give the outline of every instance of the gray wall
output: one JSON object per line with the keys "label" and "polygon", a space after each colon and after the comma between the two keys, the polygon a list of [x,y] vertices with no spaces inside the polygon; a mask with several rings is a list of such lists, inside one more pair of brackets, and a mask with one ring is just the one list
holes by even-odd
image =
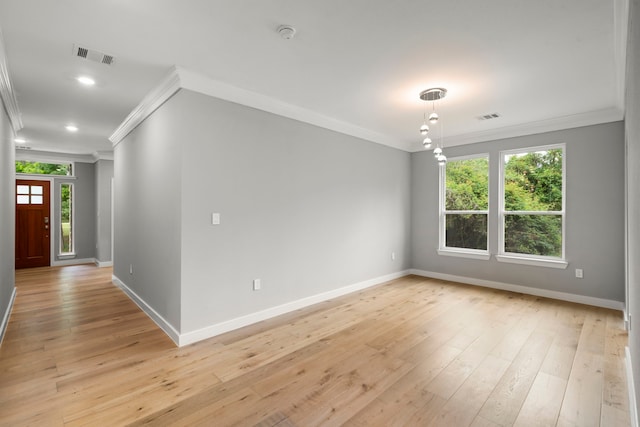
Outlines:
{"label": "gray wall", "polygon": [[629,345],[634,373],[634,380],[636,395],[636,409],[640,404],[640,260],[640,83],[638,77],[640,73],[640,0],[630,0],[630,28],[627,52],[626,116],[625,120],[627,159],[626,175],[627,183],[627,200],[628,248],[627,257],[628,279],[628,293],[627,310],[631,317],[631,328],[629,334]]}
{"label": "gray wall", "polygon": [[74,228],[75,237],[74,238],[76,259],[94,259],[96,251],[95,229],[96,225],[96,208],[94,164],[90,163],[74,162],[74,174],[76,178],[71,180],[63,178],[54,177],[53,194],[57,212],[53,212],[56,217],[56,231],[54,234],[54,258],[59,261],[60,234],[58,230],[60,190],[60,183],[66,182],[74,184],[74,193],[73,206],[75,223]]}
{"label": "gray wall", "polygon": [[0,102],[0,324],[8,312],[10,300],[15,284],[15,166],[15,148],[13,140],[13,131],[8,116]]}
{"label": "gray wall", "polygon": [[[567,189],[566,212],[566,255],[569,265],[566,270],[497,262],[494,257],[487,261],[438,255],[438,166],[430,152],[413,153],[412,158],[412,267],[416,269],[588,296],[624,302],[624,169],[624,130],[622,122],[613,123],[455,147],[445,148],[446,156],[451,157],[480,153],[490,153],[490,211],[498,212],[498,185],[499,151],[518,148],[560,143],[566,143],[566,177]],[[498,251],[497,214],[491,214],[489,247],[492,254]],[[575,278],[575,268],[584,269],[584,279]]]}
{"label": "gray wall", "polygon": [[[177,330],[180,331],[181,223],[181,160],[183,139],[181,133],[185,131],[179,123],[181,112],[170,109],[171,101],[160,108],[114,148],[114,275],[124,283]],[[134,271],[130,275],[130,265]]]}
{"label": "gray wall", "polygon": [[[410,154],[321,128],[192,92],[181,90],[170,102],[181,131],[181,139],[185,152],[182,158],[182,330],[186,332],[285,303],[403,270],[409,268],[408,247],[410,220]],[[221,213],[221,225],[211,226],[212,212]],[[258,277],[262,282],[262,291],[252,291],[252,281]],[[391,259],[391,252],[396,252],[396,260]]]}
{"label": "gray wall", "polygon": [[95,170],[95,186],[96,210],[96,253],[95,257],[98,262],[112,262],[111,239],[112,214],[111,209],[111,190],[114,166],[113,161],[100,159],[94,164]]}
{"label": "gray wall", "polygon": [[[240,316],[409,268],[410,154],[182,89],[115,148],[115,274],[183,334]],[[221,225],[211,226],[211,213],[221,213]],[[262,291],[252,291],[252,279],[262,279]],[[134,265],[134,275],[129,275],[129,264]]]}

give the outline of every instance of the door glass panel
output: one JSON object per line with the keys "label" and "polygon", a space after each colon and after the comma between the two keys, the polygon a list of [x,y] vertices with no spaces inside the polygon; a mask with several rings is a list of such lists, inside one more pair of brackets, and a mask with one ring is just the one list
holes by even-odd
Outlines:
{"label": "door glass panel", "polygon": [[31,196],[31,204],[43,204],[43,196],[39,196],[33,195],[35,196]]}
{"label": "door glass panel", "polygon": [[36,194],[40,195],[43,194],[43,187],[41,186],[31,186],[31,194]]}
{"label": "door glass panel", "polygon": [[29,204],[29,196],[27,195],[17,195],[17,204]]}
{"label": "door glass panel", "polygon": [[17,188],[17,194],[29,194],[29,186],[27,185],[18,185]]}

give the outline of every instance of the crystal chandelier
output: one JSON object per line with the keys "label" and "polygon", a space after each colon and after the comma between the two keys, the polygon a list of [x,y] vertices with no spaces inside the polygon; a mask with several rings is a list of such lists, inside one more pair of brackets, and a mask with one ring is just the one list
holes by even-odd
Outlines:
{"label": "crystal chandelier", "polygon": [[[436,159],[440,165],[445,165],[447,160],[443,152],[442,131],[442,126],[439,122],[439,116],[435,110],[435,102],[445,97],[447,92],[447,90],[443,88],[431,88],[421,92],[419,96],[421,100],[425,102],[424,106],[423,123],[420,129],[420,134],[424,137],[423,142],[424,149],[430,149],[433,144],[433,140],[428,135],[430,131],[430,128],[427,121],[433,126],[438,125],[440,132],[439,144],[437,141],[433,152]],[[432,111],[427,117],[427,105],[430,101],[432,104]]]}

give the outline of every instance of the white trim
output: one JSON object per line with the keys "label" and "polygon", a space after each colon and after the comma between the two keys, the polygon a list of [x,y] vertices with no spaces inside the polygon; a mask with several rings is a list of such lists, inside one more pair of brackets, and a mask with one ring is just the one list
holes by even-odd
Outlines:
{"label": "white trim", "polygon": [[100,160],[108,160],[113,161],[114,159],[114,155],[113,151],[96,151],[91,155],[95,163],[96,162]]}
{"label": "white trim", "polygon": [[131,112],[109,138],[114,147],[141,123],[181,88],[180,74],[175,66],[160,84],[146,95],[140,103]]}
{"label": "white trim", "polygon": [[[446,147],[449,147],[496,140],[544,133],[613,122],[622,121],[624,118],[624,112],[622,108],[618,107],[613,107],[605,109],[581,113],[560,117],[544,120],[536,121],[512,126],[445,137],[443,142]],[[424,151],[423,149],[417,149],[413,146],[411,151],[415,152]]]}
{"label": "white trim", "polygon": [[616,74],[616,99],[618,107],[624,111],[625,99],[626,66],[628,43],[629,6],[629,0],[614,0],[614,62]]}
{"label": "white trim", "polygon": [[212,325],[180,335],[179,346],[182,346],[213,337],[220,334],[246,326],[306,307],[315,304],[387,282],[407,275],[408,271],[405,270],[371,279],[351,285],[329,291],[304,298],[226,321]]}
{"label": "white trim", "polygon": [[[59,182],[55,184],[59,187],[58,196],[59,196],[56,201],[57,212],[58,216],[57,236],[59,245],[57,259],[62,260],[75,258],[77,255],[75,251],[75,208],[75,186],[73,182]],[[62,185],[68,185],[70,189],[70,197],[71,201],[70,205],[71,213],[71,228],[70,233],[71,237],[69,246],[73,250],[70,252],[62,252],[63,241],[62,228]]]}
{"label": "white trim", "polygon": [[420,276],[473,285],[525,294],[565,301],[588,305],[623,311],[625,306],[623,302],[581,295],[517,285],[462,276],[427,271],[416,269],[410,269],[408,273]]}
{"label": "white trim", "polygon": [[[392,136],[380,133],[315,112],[259,93],[237,87],[176,66],[162,82],[146,96],[143,100],[127,117],[109,138],[115,147],[119,142],[176,92],[182,88],[261,110],[383,145],[409,152],[423,151],[423,147],[417,147],[414,143],[400,140]],[[613,122],[623,120],[625,114],[620,106],[587,112],[495,129],[444,137],[443,144],[448,147],[542,133]]]}
{"label": "white trim", "polygon": [[629,347],[627,345],[625,348],[625,357],[626,377],[628,389],[629,406],[630,414],[630,421],[631,427],[639,427],[638,416],[638,409],[636,403],[636,396],[634,379],[632,365],[632,360]]}
{"label": "white trim", "polygon": [[437,250],[438,255],[445,256],[449,256],[465,258],[484,260],[490,260],[491,254],[487,252],[460,249],[446,248],[442,248]]}
{"label": "white trim", "polygon": [[96,261],[95,258],[73,259],[71,259],[53,260],[52,256],[51,266],[67,266],[71,265],[90,264],[95,264]]}
{"label": "white trim", "polygon": [[[499,262],[504,262],[539,266],[546,267],[566,269],[568,265],[566,258],[566,215],[567,183],[566,160],[567,154],[566,143],[557,143],[538,146],[533,146],[499,151],[498,190],[498,251],[496,258]],[[532,153],[553,150],[562,149],[562,204],[561,211],[542,211],[538,212],[520,211],[505,211],[505,172],[506,166],[505,157],[519,154]],[[528,254],[518,254],[505,251],[505,219],[507,215],[553,215],[560,216],[562,220],[562,239],[561,258],[538,256]]]}
{"label": "white trim", "polygon": [[101,267],[99,268],[108,267],[112,267],[113,265],[113,261],[100,261],[96,260],[95,262],[96,266]]}
{"label": "white trim", "polygon": [[7,309],[4,314],[2,321],[0,325],[0,346],[1,346],[5,333],[8,327],[8,324],[13,307],[17,292],[17,288],[14,286]]}
{"label": "white trim", "polygon": [[114,147],[136,127],[179,90],[185,89],[289,118],[366,140],[406,151],[410,151],[410,145],[395,138],[360,127],[262,94],[230,85],[180,67],[174,67],[166,78],[146,96],[109,138]]}
{"label": "white trim", "polygon": [[178,67],[178,70],[183,88],[271,113],[362,139],[402,150],[409,151],[411,145],[394,137],[380,133],[348,123],[284,101],[211,79],[203,75]]}
{"label": "white trim", "polygon": [[44,181],[49,181],[53,184],[53,177],[57,177],[58,179],[62,178],[71,180],[75,180],[77,178],[74,176],[52,175],[35,174],[31,174],[15,173],[15,180],[21,180]]}
{"label": "white trim", "polygon": [[6,51],[4,45],[4,41],[0,30],[0,98],[1,98],[8,115],[12,128],[15,134],[23,128],[20,110],[19,109],[15,92],[12,85],[7,63]]}
{"label": "white trim", "polygon": [[[491,200],[491,157],[489,152],[480,153],[453,157],[449,159],[445,166],[440,166],[439,177],[439,224],[439,244],[438,254],[440,255],[487,260],[490,259],[489,246],[489,241],[491,233],[490,209],[488,205],[486,210],[446,210],[446,175],[447,165],[453,162],[486,158],[487,162],[487,200]],[[450,247],[446,247],[446,215],[457,215],[460,214],[486,215],[487,219],[486,242],[487,251]]]}
{"label": "white trim", "polygon": [[112,282],[118,287],[146,314],[173,340],[176,345],[180,345],[180,335],[178,331],[156,311],[115,275],[112,275]]}
{"label": "white trim", "polygon": [[69,162],[74,163],[74,162],[87,163],[95,163],[95,159],[93,155],[86,155],[45,151],[37,150],[28,150],[28,151],[17,149],[15,151],[15,160],[20,161],[35,161],[51,163]]}
{"label": "white trim", "polygon": [[497,254],[495,257],[497,261],[507,263],[519,264],[536,266],[560,269],[566,269],[568,265],[567,261],[559,259],[558,260],[552,259],[545,259],[514,255],[501,254]]}

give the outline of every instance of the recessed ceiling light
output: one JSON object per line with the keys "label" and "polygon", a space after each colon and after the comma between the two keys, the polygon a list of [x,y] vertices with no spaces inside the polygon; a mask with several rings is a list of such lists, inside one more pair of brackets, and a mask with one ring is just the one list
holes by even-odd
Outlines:
{"label": "recessed ceiling light", "polygon": [[95,84],[95,80],[87,76],[80,76],[75,79],[78,81],[78,82],[86,86],[92,86]]}
{"label": "recessed ceiling light", "polygon": [[77,132],[79,128],[74,125],[66,125],[65,128],[67,131],[72,132]]}
{"label": "recessed ceiling light", "polygon": [[14,142],[21,144],[23,144],[27,142],[26,139],[22,138],[16,138],[15,137]]}

